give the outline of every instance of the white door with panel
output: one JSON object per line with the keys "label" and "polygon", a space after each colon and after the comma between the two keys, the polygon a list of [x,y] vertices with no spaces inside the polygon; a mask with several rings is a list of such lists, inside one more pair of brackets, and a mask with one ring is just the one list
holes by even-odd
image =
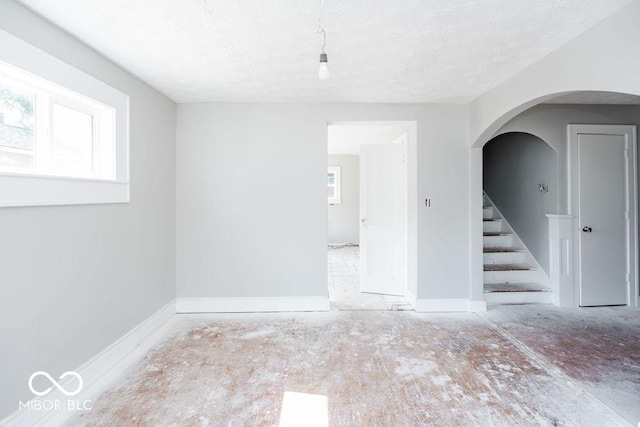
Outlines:
{"label": "white door with panel", "polygon": [[571,125],[570,130],[574,160],[572,164],[574,171],[573,175],[572,202],[577,221],[577,269],[579,306],[619,305],[634,304],[633,293],[637,293],[635,282],[636,271],[635,248],[636,242],[635,209],[635,130],[630,126]]}
{"label": "white door with panel", "polygon": [[406,204],[405,143],[399,143],[364,145],[360,147],[360,291],[364,292],[404,296],[406,279]]}

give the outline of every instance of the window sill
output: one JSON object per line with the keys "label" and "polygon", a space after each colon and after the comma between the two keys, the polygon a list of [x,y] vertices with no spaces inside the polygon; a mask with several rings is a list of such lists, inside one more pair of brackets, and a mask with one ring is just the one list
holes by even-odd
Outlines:
{"label": "window sill", "polygon": [[54,177],[10,175],[0,175],[0,207],[40,206],[63,205],[125,203],[130,202],[130,182],[105,181],[80,178]]}

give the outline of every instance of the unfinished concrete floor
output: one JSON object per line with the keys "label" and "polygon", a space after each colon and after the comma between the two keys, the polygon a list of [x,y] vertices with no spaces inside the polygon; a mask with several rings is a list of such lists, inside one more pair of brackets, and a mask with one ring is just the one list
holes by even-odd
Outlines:
{"label": "unfinished concrete floor", "polygon": [[393,311],[406,310],[413,310],[405,297],[365,293],[359,292],[359,246],[353,246],[328,247],[328,289],[332,309],[347,311],[358,310],[389,310]]}
{"label": "unfinished concrete floor", "polygon": [[[473,314],[417,314],[413,312],[335,311],[324,313],[177,316],[173,321],[167,339],[94,403],[94,409],[70,424],[90,426],[145,426],[168,425],[193,426],[278,426],[285,391],[326,396],[329,426],[508,425],[636,425],[640,397],[638,333],[640,326],[640,311],[627,309],[595,309],[563,310],[548,306],[499,306],[480,316]],[[299,425],[310,425],[315,418]]]}

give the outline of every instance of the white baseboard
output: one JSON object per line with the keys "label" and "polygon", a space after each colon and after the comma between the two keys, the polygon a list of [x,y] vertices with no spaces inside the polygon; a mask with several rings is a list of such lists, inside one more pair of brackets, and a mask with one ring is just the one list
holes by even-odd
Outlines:
{"label": "white baseboard", "polygon": [[262,297],[258,298],[248,297],[230,298],[177,298],[176,303],[177,313],[234,313],[257,312],[295,312],[326,311],[330,311],[330,303],[328,297]]}
{"label": "white baseboard", "polygon": [[416,310],[416,306],[417,298],[412,292],[407,289],[406,292],[405,297],[413,309]]}
{"label": "white baseboard", "polygon": [[486,302],[461,298],[459,299],[417,299],[415,305],[415,312],[479,312],[486,311]]}
{"label": "white baseboard", "polygon": [[468,310],[475,313],[482,312],[486,312],[487,310],[487,305],[486,301],[482,300],[470,300],[470,310]]}
{"label": "white baseboard", "polygon": [[[48,394],[40,398],[32,399],[42,401],[58,401],[65,402],[69,400],[80,402],[93,401],[104,392],[109,385],[144,356],[147,352],[161,341],[165,336],[165,331],[169,321],[175,316],[176,312],[175,300],[166,305],[97,355],[75,370],[82,378],[84,386],[79,394],[71,398],[66,396],[56,388]],[[0,422],[1,426],[62,426],[79,412],[63,409],[47,411],[43,410],[23,410],[15,412]],[[67,383],[62,380],[61,385]]]}

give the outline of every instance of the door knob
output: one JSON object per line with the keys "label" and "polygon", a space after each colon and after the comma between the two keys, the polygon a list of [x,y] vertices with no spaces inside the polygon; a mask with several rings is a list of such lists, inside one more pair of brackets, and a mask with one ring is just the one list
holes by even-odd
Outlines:
{"label": "door knob", "polygon": [[592,232],[592,228],[587,226],[583,227],[582,231],[586,233],[590,233]]}

